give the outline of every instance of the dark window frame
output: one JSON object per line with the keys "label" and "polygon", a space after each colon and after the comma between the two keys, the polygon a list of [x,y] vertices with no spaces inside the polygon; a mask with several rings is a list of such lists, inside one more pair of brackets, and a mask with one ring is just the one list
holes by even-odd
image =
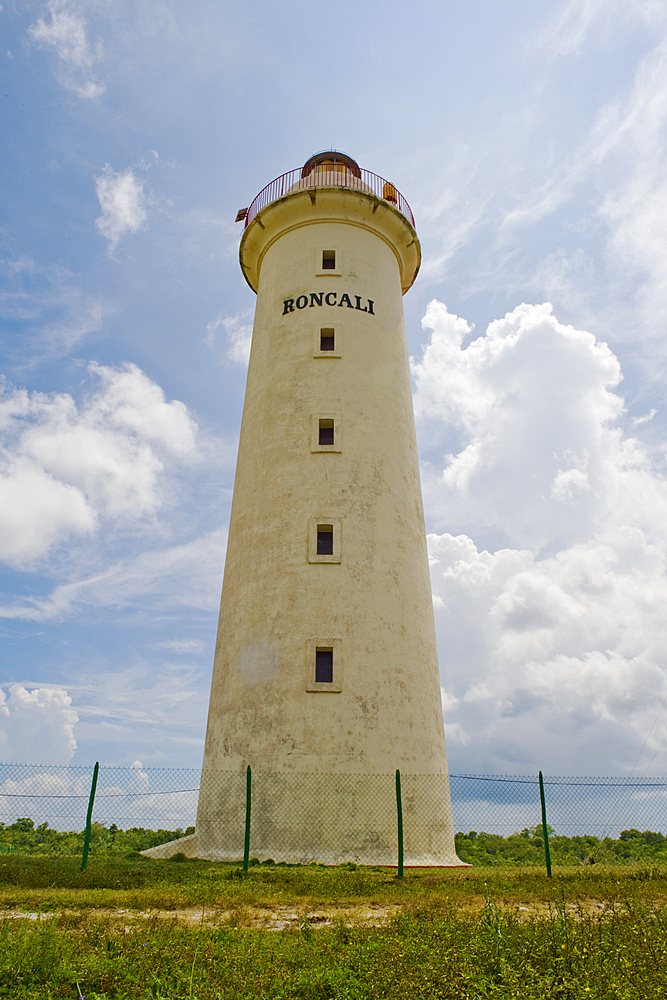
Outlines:
{"label": "dark window frame", "polygon": [[333,651],[333,647],[317,647],[315,653],[315,683],[320,684],[320,683],[333,684],[334,674]]}
{"label": "dark window frame", "polygon": [[333,525],[317,525],[317,555],[334,555],[334,536]]}
{"label": "dark window frame", "polygon": [[335,444],[335,422],[333,419],[321,418],[319,420],[318,435],[318,445],[324,447],[333,447]]}
{"label": "dark window frame", "polygon": [[320,333],[320,351],[327,352],[335,352],[335,328],[321,328]]}

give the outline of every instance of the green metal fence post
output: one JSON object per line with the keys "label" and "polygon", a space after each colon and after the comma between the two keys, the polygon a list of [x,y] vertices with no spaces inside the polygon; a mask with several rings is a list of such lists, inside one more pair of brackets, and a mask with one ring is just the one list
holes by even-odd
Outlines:
{"label": "green metal fence post", "polygon": [[545,799],[543,778],[541,770],[539,772],[539,784],[541,805],[542,821],[544,844],[547,873],[548,877],[552,877],[550,853],[548,831]]}
{"label": "green metal fence post", "polygon": [[244,850],[243,869],[246,873],[248,870],[249,862],[250,840],[251,804],[251,768],[248,764],[246,774],[246,802],[245,825]]}
{"label": "green metal fence post", "polygon": [[87,867],[90,843],[92,822],[92,815],[100,762],[96,762],[94,768],[88,806],[84,842],[81,870],[83,870]]}
{"label": "green metal fence post", "polygon": [[403,879],[404,859],[403,830],[402,800],[400,770],[396,769],[396,798],[398,831],[398,867],[397,878]]}

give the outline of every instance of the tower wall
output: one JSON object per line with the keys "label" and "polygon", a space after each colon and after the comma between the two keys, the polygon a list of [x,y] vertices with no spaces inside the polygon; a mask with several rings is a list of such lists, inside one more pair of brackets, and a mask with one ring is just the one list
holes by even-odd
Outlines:
{"label": "tower wall", "polygon": [[[406,864],[458,864],[454,849],[434,626],[402,301],[419,265],[419,245],[413,227],[394,207],[369,193],[334,188],[292,192],[263,209],[248,226],[241,245],[241,266],[257,297],[219,621],[197,825],[188,853],[209,857],[238,857],[238,804],[223,792],[221,773],[237,777],[249,763],[257,776],[253,815],[253,854],[280,860],[353,860],[395,864],[394,822],[380,816],[392,803],[378,788],[396,770],[423,777],[407,825]],[[313,673],[316,647],[333,650],[333,681],[318,684]],[[316,525],[333,526],[333,556],[317,557]],[[334,421],[334,446],[318,445],[319,420]],[[321,330],[334,330],[335,351],[320,351]],[[322,251],[336,251],[336,270],[322,269]],[[312,816],[315,801],[317,817],[330,816],[323,828]],[[300,846],[295,846],[294,829],[302,830]]]}

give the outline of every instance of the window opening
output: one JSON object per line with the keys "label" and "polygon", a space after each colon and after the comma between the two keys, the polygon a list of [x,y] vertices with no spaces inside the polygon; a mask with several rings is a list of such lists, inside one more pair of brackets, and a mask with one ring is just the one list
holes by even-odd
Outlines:
{"label": "window opening", "polygon": [[333,648],[316,648],[315,683],[333,683]]}
{"label": "window opening", "polygon": [[318,443],[322,446],[334,446],[334,421],[331,419],[319,419],[319,436]]}
{"label": "window opening", "polygon": [[322,328],[320,331],[320,351],[334,351],[335,347],[335,333],[333,328]]}
{"label": "window opening", "polygon": [[317,555],[333,555],[333,525],[317,525]]}
{"label": "window opening", "polygon": [[335,250],[322,250],[322,270],[335,270],[336,266],[336,254]]}
{"label": "window opening", "polygon": [[[309,563],[322,564],[341,564],[341,544],[342,524],[340,519],[323,515],[319,517],[309,519],[308,526],[308,539],[307,558]],[[321,453],[329,449],[320,448]]]}

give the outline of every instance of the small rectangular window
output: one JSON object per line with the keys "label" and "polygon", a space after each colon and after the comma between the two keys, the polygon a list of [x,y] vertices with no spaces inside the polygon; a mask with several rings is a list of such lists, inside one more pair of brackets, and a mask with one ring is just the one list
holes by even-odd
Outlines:
{"label": "small rectangular window", "polygon": [[[343,250],[339,247],[324,249],[319,246],[314,249],[314,256],[315,274],[322,276],[342,276]],[[325,302],[327,306],[335,305],[335,300],[327,302],[325,297]],[[331,291],[328,287],[323,293]],[[326,286],[328,282],[323,283]]]}
{"label": "small rectangular window", "polygon": [[333,544],[333,525],[317,525],[317,555],[333,555],[334,551]]}
{"label": "small rectangular window", "polygon": [[310,692],[320,692],[329,694],[341,692],[344,669],[344,651],[342,638],[322,635],[315,637],[306,640],[306,679],[306,690]]}
{"label": "small rectangular window", "polygon": [[332,453],[339,454],[342,450],[342,425],[341,414],[330,413],[319,413],[311,415],[311,432],[310,449],[312,453]]}
{"label": "small rectangular window", "polygon": [[342,357],[343,336],[343,331],[332,327],[321,328],[318,326],[313,327],[313,358],[325,358],[329,359]]}
{"label": "small rectangular window", "polygon": [[324,446],[334,446],[334,421],[331,419],[319,419],[319,429],[318,444]]}
{"label": "small rectangular window", "polygon": [[324,328],[320,330],[320,351],[333,352],[335,348],[335,332],[333,328]]}
{"label": "small rectangular window", "polygon": [[315,678],[315,683],[333,684],[333,648],[316,648]]}
{"label": "small rectangular window", "polygon": [[342,526],[340,518],[331,518],[321,513],[317,518],[310,518],[308,524],[308,538],[307,559],[310,564],[340,564],[342,547],[341,542],[341,530]]}

